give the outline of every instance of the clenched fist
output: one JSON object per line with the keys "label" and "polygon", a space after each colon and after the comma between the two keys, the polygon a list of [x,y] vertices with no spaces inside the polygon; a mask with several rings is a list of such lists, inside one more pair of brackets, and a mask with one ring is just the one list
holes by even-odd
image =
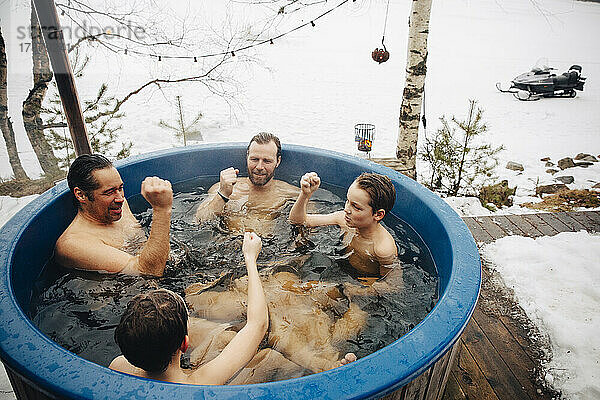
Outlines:
{"label": "clenched fist", "polygon": [[319,188],[320,184],[320,179],[316,172],[310,172],[303,175],[300,181],[300,186],[303,193],[309,197]]}
{"label": "clenched fist", "polygon": [[141,194],[151,205],[154,209],[171,210],[173,199],[173,193],[171,184],[168,180],[164,180],[155,176],[151,177],[146,177],[141,185]]}
{"label": "clenched fist", "polygon": [[242,248],[243,253],[246,259],[250,259],[254,261],[258,258],[258,254],[259,254],[262,247],[262,242],[260,237],[256,233],[252,232],[245,232],[244,237]]}
{"label": "clenched fist", "polygon": [[233,187],[237,181],[237,177],[239,170],[232,167],[220,171],[220,179],[219,192],[226,197],[230,197],[233,191]]}

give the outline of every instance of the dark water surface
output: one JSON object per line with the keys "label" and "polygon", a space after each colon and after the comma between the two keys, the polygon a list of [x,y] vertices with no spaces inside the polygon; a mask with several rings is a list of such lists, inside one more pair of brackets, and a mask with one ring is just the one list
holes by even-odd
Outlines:
{"label": "dark water surface", "polygon": [[[47,266],[35,286],[29,314],[36,326],[58,344],[88,360],[107,366],[120,351],[113,339],[114,330],[128,301],[137,294],[160,287],[168,288],[184,296],[184,289],[193,283],[210,281],[220,276],[223,271],[231,271],[231,276],[212,290],[225,290],[232,280],[246,274],[241,249],[243,234],[229,232],[221,219],[198,226],[194,221],[195,210],[216,178],[205,178],[174,184],[174,198],[171,228],[171,256],[162,279],[121,275],[108,275],[64,269],[52,263]],[[384,219],[385,225],[395,238],[403,271],[404,289],[380,296],[355,296],[352,300],[369,314],[367,325],[357,338],[346,341],[339,349],[342,353],[353,352],[362,357],[392,343],[421,321],[434,306],[438,295],[438,279],[430,253],[417,234],[404,222],[391,214]],[[293,272],[305,281],[318,281],[359,284],[345,258],[339,227],[319,227],[299,236],[298,228],[290,225],[286,220],[294,201],[289,201],[284,208],[275,214],[273,234],[262,237],[263,247],[258,259],[258,270],[263,274],[285,271]],[[312,198],[316,213],[331,212],[343,209],[346,188],[324,185]],[[152,212],[141,195],[128,199],[130,206],[148,235]]]}

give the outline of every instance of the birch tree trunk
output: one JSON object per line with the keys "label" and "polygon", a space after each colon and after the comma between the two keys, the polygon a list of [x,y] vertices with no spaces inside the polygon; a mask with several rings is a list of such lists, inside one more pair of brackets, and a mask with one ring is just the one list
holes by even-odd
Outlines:
{"label": "birch tree trunk", "polygon": [[19,158],[12,124],[8,115],[7,73],[7,59],[4,40],[0,29],[0,128],[2,132],[6,146],[10,164],[13,171],[14,177],[17,180],[25,180],[29,179],[22,166]]}
{"label": "birch tree trunk", "polygon": [[24,126],[31,144],[42,169],[45,175],[51,177],[56,177],[62,174],[58,164],[58,160],[54,154],[52,148],[44,136],[43,123],[40,115],[43,101],[48,88],[48,83],[52,80],[53,74],[49,65],[49,61],[34,7],[32,5],[31,16],[31,33],[32,49],[33,71],[33,81],[34,85],[27,98],[23,103],[23,109],[22,111]]}
{"label": "birch tree trunk", "polygon": [[406,80],[400,112],[399,123],[399,131],[396,152],[396,156],[400,161],[403,173],[413,179],[417,178],[416,164],[418,133],[426,73],[427,49],[427,41],[432,0],[413,0],[409,24],[408,52],[407,57]]}

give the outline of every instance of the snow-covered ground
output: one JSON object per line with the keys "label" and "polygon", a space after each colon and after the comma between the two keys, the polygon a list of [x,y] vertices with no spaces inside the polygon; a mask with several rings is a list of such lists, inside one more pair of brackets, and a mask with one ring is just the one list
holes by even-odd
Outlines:
{"label": "snow-covered ground", "polygon": [[600,256],[600,236],[582,232],[564,232],[552,237],[529,238],[517,236],[505,237],[485,246],[481,253],[501,274],[508,287],[513,289],[516,299],[529,317],[550,338],[552,358],[546,365],[545,381],[562,391],[565,398],[572,399],[591,400],[600,398],[600,318],[600,276],[598,272]]}
{"label": "snow-covered ground", "polygon": [[[540,159],[549,156],[553,162],[582,153],[600,156],[600,48],[595,38],[600,37],[600,3],[565,0],[434,0],[430,25],[428,65],[424,111],[428,121],[427,133],[422,129],[419,137],[435,132],[440,116],[465,118],[469,99],[477,99],[489,129],[485,140],[504,147],[496,174],[518,188],[515,203],[530,201],[536,185],[556,182]],[[361,121],[377,125],[373,157],[393,157],[404,78],[409,1],[390,0],[385,43],[391,54],[390,61],[380,65],[371,60],[370,51],[380,46],[387,1],[366,0],[348,3],[311,26],[247,53],[260,62],[238,64],[234,72],[243,90],[232,105],[208,93],[198,84],[146,90],[125,104],[122,139],[134,141],[133,154],[181,145],[180,141],[157,125],[159,120],[175,120],[174,97],[179,94],[190,117],[200,110],[204,115],[200,126],[206,141],[246,141],[258,131],[273,131],[286,143],[304,144],[356,155],[353,126]],[[151,75],[170,76],[193,74],[196,64],[189,60],[163,60],[106,54],[98,46],[85,76],[77,82],[80,98],[93,98],[101,82],[107,82],[114,96],[122,97],[148,80]],[[23,129],[20,108],[31,86],[31,62],[17,31],[29,18],[28,2],[2,2],[2,24],[2,31],[8,46],[9,75],[8,80],[9,110],[16,131],[18,147],[25,169],[34,178],[41,172]],[[541,58],[547,58],[548,64],[562,72],[579,63],[588,79],[584,90],[574,99],[546,99],[524,103],[495,90],[495,81],[506,82],[529,69]],[[566,393],[582,393],[595,383],[559,356],[567,350],[554,349],[557,365],[550,366],[555,370],[566,369],[567,378],[556,376],[555,384]],[[598,244],[592,235],[564,252],[570,260],[556,265],[555,271],[579,263],[592,269],[588,277],[598,275],[598,257],[583,261]],[[588,168],[572,168],[555,174],[575,176],[570,188],[588,188],[600,181],[600,162]],[[330,1],[295,14],[265,35],[272,36],[305,22],[333,6]],[[212,11],[220,5],[179,1],[171,5],[182,13],[198,12],[200,24],[223,15]],[[502,252],[503,256],[518,253],[532,263],[546,260],[544,252],[532,252],[525,238]],[[262,12],[235,1],[230,24],[259,20]],[[560,311],[557,318],[545,318],[543,329],[561,332],[570,319],[589,318],[572,312]],[[489,213],[472,200],[458,199],[451,202],[462,215],[479,215]],[[2,220],[27,200],[2,199]],[[11,173],[5,149],[0,145],[0,178],[8,178]],[[576,293],[585,291],[592,281],[582,274],[573,274]],[[547,282],[546,291],[550,295],[562,293],[562,277]],[[571,353],[592,353],[584,340],[569,343]],[[537,304],[536,285],[527,285],[521,298]],[[542,280],[530,267],[519,270],[522,279]],[[520,173],[503,168],[509,160],[522,164],[525,169]],[[551,239],[555,249],[572,238],[563,233]],[[524,212],[519,207],[503,212]],[[598,327],[596,319],[589,324]],[[545,242],[536,240],[537,247]]]}

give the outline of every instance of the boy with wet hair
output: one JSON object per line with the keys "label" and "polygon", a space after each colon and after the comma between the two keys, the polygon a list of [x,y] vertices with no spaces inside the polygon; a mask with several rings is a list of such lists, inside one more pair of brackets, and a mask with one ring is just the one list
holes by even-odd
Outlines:
{"label": "boy with wet hair", "polygon": [[316,172],[309,172],[302,177],[300,181],[301,192],[290,212],[289,219],[291,223],[314,227],[328,225],[338,225],[344,233],[344,241],[350,251],[348,259],[351,265],[358,271],[366,276],[377,277],[386,276],[397,264],[397,249],[395,241],[391,235],[380,223],[383,218],[393,207],[396,196],[395,189],[390,179],[386,176],[373,173],[364,173],[357,177],[348,190],[344,210],[326,214],[307,214],[306,208],[311,195],[319,188],[320,179]]}
{"label": "boy with wet hair", "polygon": [[246,325],[237,333],[218,356],[200,367],[191,373],[184,372],[180,365],[180,357],[187,349],[189,344],[188,329],[188,312],[182,297],[168,290],[162,289],[135,296],[129,303],[115,332],[115,340],[123,353],[112,361],[109,368],[129,374],[152,379],[178,383],[223,385],[256,354],[257,349],[265,334],[269,323],[265,297],[257,269],[256,260],[262,246],[261,239],[255,233],[245,232],[242,249],[248,273],[248,301]]}

